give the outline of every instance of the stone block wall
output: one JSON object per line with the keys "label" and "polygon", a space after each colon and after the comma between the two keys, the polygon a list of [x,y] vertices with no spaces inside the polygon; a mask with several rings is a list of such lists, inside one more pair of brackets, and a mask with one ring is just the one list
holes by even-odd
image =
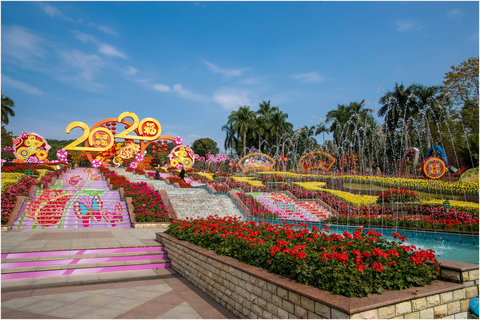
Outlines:
{"label": "stone block wall", "polygon": [[[464,264],[457,268],[461,282],[437,280],[430,286],[415,287],[399,291],[387,291],[381,295],[373,295],[363,298],[348,298],[309,286],[300,284],[281,276],[269,273],[262,269],[248,265],[230,257],[219,256],[215,253],[162,233],[157,233],[157,240],[164,244],[173,268],[184,277],[238,317],[251,319],[264,318],[283,318],[378,319],[410,319],[414,318],[431,319],[466,319],[470,299],[478,295],[478,265]],[[456,263],[450,261],[450,269]]]}

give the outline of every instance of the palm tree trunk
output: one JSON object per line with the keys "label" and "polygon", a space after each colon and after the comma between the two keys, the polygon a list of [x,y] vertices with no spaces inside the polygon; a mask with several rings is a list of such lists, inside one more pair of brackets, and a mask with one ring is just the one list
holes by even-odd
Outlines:
{"label": "palm tree trunk", "polygon": [[259,134],[259,152],[263,152],[261,150],[261,137]]}
{"label": "palm tree trunk", "polygon": [[427,116],[426,123],[426,132],[427,138],[426,136],[427,140],[427,150],[430,149],[431,145],[431,137],[428,118]]}
{"label": "palm tree trunk", "polygon": [[244,150],[243,151],[244,155],[242,156],[246,156],[246,131],[244,131],[243,136],[243,146]]}

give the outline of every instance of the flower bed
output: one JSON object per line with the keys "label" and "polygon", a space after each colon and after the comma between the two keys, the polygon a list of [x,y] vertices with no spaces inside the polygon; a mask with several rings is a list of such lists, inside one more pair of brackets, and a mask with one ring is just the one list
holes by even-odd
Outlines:
{"label": "flower bed", "polygon": [[129,182],[124,185],[125,197],[131,197],[134,208],[135,218],[137,222],[162,222],[169,221],[168,212],[168,208],[164,205],[160,195],[149,187],[144,182],[138,183],[131,183]]}
{"label": "flower bed", "polygon": [[216,184],[212,184],[212,185],[217,193],[226,193],[230,191],[231,190],[230,187],[227,186],[222,184],[223,185]]}
{"label": "flower bed", "polygon": [[411,190],[422,191],[433,193],[439,193],[461,195],[467,194],[474,195],[478,195],[479,191],[479,182],[454,181],[450,182],[448,181],[423,179],[415,178],[415,179],[395,177],[386,177],[362,175],[352,175],[328,174],[318,175],[320,174],[303,174],[287,172],[261,172],[267,174],[276,174],[284,177],[295,178],[306,180],[312,180],[312,178],[343,179],[344,181],[378,185],[385,187],[402,188]]}
{"label": "flower bed", "polygon": [[24,176],[19,184],[12,185],[6,189],[2,195],[1,200],[1,210],[2,217],[1,219],[2,225],[7,223],[10,217],[11,212],[15,206],[18,196],[27,196],[30,188],[34,185],[37,185],[38,183],[35,179],[27,176]]}
{"label": "flower bed", "polygon": [[[371,293],[381,293],[387,290],[399,290],[414,286],[423,286],[431,283],[439,274],[439,266],[432,250],[421,250],[412,245],[408,246],[402,245],[400,241],[386,241],[380,234],[370,230],[365,233],[361,226],[352,235],[346,231],[343,235],[327,234],[314,226],[310,232],[305,224],[300,226],[304,229],[298,230],[289,225],[272,225],[268,223],[240,222],[231,217],[225,218],[208,217],[207,219],[175,220],[165,232],[175,237],[214,251],[218,254],[233,257],[243,262],[289,278],[301,284],[308,284],[331,292],[349,297],[364,297]],[[393,238],[405,241],[405,237],[392,233]]]}
{"label": "flower bed", "polygon": [[192,187],[190,183],[186,182],[184,182],[181,178],[177,177],[168,177],[167,179],[169,183],[178,183],[181,188],[190,188]]}
{"label": "flower bed", "polygon": [[420,198],[420,196],[416,194],[412,191],[410,191],[400,188],[396,189],[389,189],[386,191],[381,193],[378,197],[377,201],[375,201],[379,204],[388,203],[412,203],[419,202]]}
{"label": "flower bed", "polygon": [[28,170],[32,170],[34,175],[40,175],[40,172],[34,168],[35,167],[24,165],[18,164],[16,165],[4,168],[1,169],[1,172],[8,173],[24,173]]}

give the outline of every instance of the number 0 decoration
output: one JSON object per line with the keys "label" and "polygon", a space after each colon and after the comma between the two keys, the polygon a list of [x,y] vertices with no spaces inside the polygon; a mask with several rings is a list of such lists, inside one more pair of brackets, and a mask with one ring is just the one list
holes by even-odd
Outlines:
{"label": "number 0 decoration", "polygon": [[[124,139],[129,143],[125,145],[131,145],[134,140],[140,140],[140,146],[139,151],[142,155],[149,144],[158,139],[162,139],[174,141],[174,137],[161,135],[161,125],[156,119],[150,118],[145,118],[140,121],[137,115],[132,112],[124,112],[116,118],[108,118],[100,121],[90,128],[85,123],[78,121],[73,122],[68,125],[65,132],[68,134],[74,129],[79,128],[83,130],[83,135],[64,148],[65,150],[84,151],[91,163],[93,159],[91,152],[102,152],[111,149],[115,143],[115,139]],[[116,125],[124,124],[126,129],[116,134]],[[133,123],[127,120],[128,118],[132,119]],[[84,146],[80,145],[84,142]]]}

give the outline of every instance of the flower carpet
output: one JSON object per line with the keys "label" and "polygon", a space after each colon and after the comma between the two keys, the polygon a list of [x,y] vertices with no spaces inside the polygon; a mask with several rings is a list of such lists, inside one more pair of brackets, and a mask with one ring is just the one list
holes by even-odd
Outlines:
{"label": "flower carpet", "polygon": [[66,173],[49,189],[37,189],[29,202],[25,201],[21,208],[12,229],[61,228],[108,227],[130,227],[130,220],[125,202],[120,199],[119,191],[111,191],[107,185],[106,181],[102,181],[99,173],[96,169],[88,168],[70,170]]}
{"label": "flower carpet", "polygon": [[274,213],[282,219],[305,221],[317,221],[326,219],[332,215],[331,212],[316,202],[312,201],[295,201],[290,197],[282,193],[246,193],[251,195],[261,204],[268,208],[270,212]]}

